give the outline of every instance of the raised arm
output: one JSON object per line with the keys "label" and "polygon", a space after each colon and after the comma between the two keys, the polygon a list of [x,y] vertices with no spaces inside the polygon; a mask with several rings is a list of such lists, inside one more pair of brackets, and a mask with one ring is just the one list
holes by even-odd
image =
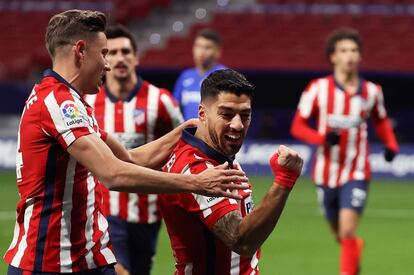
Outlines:
{"label": "raised arm", "polygon": [[217,221],[213,228],[213,232],[232,250],[241,255],[251,257],[264,242],[276,226],[285,205],[291,189],[300,173],[304,161],[299,157],[297,153],[283,146],[279,148],[278,153],[273,156],[271,160],[271,167],[275,174],[275,180],[262,201],[252,212],[243,218],[239,211],[234,211],[227,214]]}
{"label": "raised arm", "polygon": [[171,131],[158,139],[138,147],[127,151],[124,146],[114,137],[109,134],[105,142],[117,158],[127,162],[134,163],[141,166],[154,169],[160,169],[165,163],[179,139],[183,128],[194,127],[198,124],[198,119],[191,119],[181,124]]}
{"label": "raised arm", "polygon": [[239,185],[234,185],[228,182],[239,181],[246,183],[247,179],[241,171],[233,170],[226,170],[227,166],[223,165],[196,175],[169,174],[153,170],[122,161],[115,156],[110,149],[96,134],[90,134],[79,138],[72,143],[67,151],[78,161],[90,171],[110,190],[146,193],[164,193],[191,192],[211,196],[222,196],[234,198],[241,198],[225,191],[228,189],[243,189],[246,187]]}

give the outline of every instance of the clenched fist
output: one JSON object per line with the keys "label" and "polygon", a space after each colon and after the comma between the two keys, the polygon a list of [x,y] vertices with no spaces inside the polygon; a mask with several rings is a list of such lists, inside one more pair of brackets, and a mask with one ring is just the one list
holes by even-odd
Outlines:
{"label": "clenched fist", "polygon": [[286,187],[291,189],[294,185],[301,172],[303,164],[303,160],[296,151],[292,150],[285,146],[281,145],[276,153],[274,153],[270,160],[270,165],[272,169],[273,173],[275,177],[275,183]]}

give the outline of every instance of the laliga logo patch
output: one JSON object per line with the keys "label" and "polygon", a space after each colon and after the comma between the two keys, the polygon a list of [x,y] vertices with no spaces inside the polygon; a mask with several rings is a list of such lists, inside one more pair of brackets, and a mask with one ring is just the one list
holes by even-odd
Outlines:
{"label": "laliga logo patch", "polygon": [[67,127],[71,128],[76,127],[85,126],[88,124],[84,120],[80,115],[79,109],[73,101],[67,100],[62,103],[60,107],[64,122]]}
{"label": "laliga logo patch", "polygon": [[145,123],[145,110],[143,109],[135,109],[133,113],[135,123],[138,125],[141,125]]}
{"label": "laliga logo patch", "polygon": [[79,111],[74,102],[69,101],[65,101],[62,105],[62,111],[63,115],[67,118],[73,119],[79,116]]}

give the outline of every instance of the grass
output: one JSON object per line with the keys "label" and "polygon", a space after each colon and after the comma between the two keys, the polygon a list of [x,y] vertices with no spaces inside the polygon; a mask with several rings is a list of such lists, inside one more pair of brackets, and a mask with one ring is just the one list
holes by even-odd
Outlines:
{"label": "grass", "polygon": [[[261,275],[329,275],[338,274],[338,260],[339,250],[330,233],[327,225],[319,212],[313,185],[308,179],[302,179],[292,192],[282,217],[276,229],[262,247],[262,258],[260,262]],[[413,202],[414,184],[400,181],[373,181],[371,185],[371,190],[367,207],[360,225],[359,234],[366,240],[366,248],[363,254],[361,275],[405,275],[414,274],[413,250],[414,246],[413,230],[414,226],[414,206]],[[14,173],[0,172],[0,250],[3,254],[11,242],[14,223],[13,213],[18,197],[14,181]],[[174,262],[167,234],[163,226],[160,236],[157,254],[154,261],[153,274],[158,275],[174,274]],[[270,178],[251,178],[254,188],[255,204],[259,203],[270,183]],[[0,261],[0,274],[6,274],[7,266],[4,261]]]}

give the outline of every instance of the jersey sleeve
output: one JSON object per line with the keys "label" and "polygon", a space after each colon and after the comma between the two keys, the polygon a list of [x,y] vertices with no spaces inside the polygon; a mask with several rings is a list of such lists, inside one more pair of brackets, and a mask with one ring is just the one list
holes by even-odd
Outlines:
{"label": "jersey sleeve", "polygon": [[[57,88],[54,92],[52,92],[45,98],[41,113],[41,126],[43,131],[48,135],[56,139],[65,150],[77,139],[82,136],[91,134],[95,132],[93,128],[90,125],[89,118],[85,106],[80,99],[75,96],[72,96],[69,92],[61,91]],[[65,89],[66,87],[60,88]]]}
{"label": "jersey sleeve", "polygon": [[302,93],[301,97],[299,101],[298,108],[297,110],[300,116],[306,119],[308,119],[315,116],[318,110],[317,98],[318,90],[318,86],[316,81],[311,81]]}
{"label": "jersey sleeve", "polygon": [[[191,193],[186,193],[185,196],[182,196],[181,205],[187,212],[191,212],[196,214],[200,221],[204,223],[211,230],[215,224],[220,218],[233,211],[239,211],[239,207],[237,201],[233,199],[226,198],[220,197],[207,197],[202,195]],[[203,171],[213,165],[205,161],[200,161],[195,163],[190,164],[189,168],[183,173],[199,174]]]}
{"label": "jersey sleeve", "polygon": [[394,130],[388,117],[385,107],[382,89],[381,86],[377,85],[377,91],[374,104],[372,111],[372,118],[373,124],[377,134],[387,148],[391,149],[395,152],[399,152],[399,146],[396,138],[394,132]]}
{"label": "jersey sleeve", "polygon": [[379,85],[377,85],[377,89],[376,89],[374,105],[372,111],[373,120],[374,119],[379,120],[383,119],[387,117],[387,113],[385,108],[383,92],[381,86]]}
{"label": "jersey sleeve", "polygon": [[310,127],[310,119],[316,117],[318,112],[317,92],[318,90],[316,81],[312,81],[306,88],[303,92],[300,99],[297,110],[293,119],[290,131],[292,136],[307,143],[319,145],[324,143],[325,139],[324,135],[321,135],[317,130]]}
{"label": "jersey sleeve", "polygon": [[168,90],[162,89],[162,92],[160,98],[161,103],[165,110],[165,118],[166,120],[171,122],[172,127],[174,128],[181,124],[184,120],[181,112],[177,102],[172,96],[170,92]]}

